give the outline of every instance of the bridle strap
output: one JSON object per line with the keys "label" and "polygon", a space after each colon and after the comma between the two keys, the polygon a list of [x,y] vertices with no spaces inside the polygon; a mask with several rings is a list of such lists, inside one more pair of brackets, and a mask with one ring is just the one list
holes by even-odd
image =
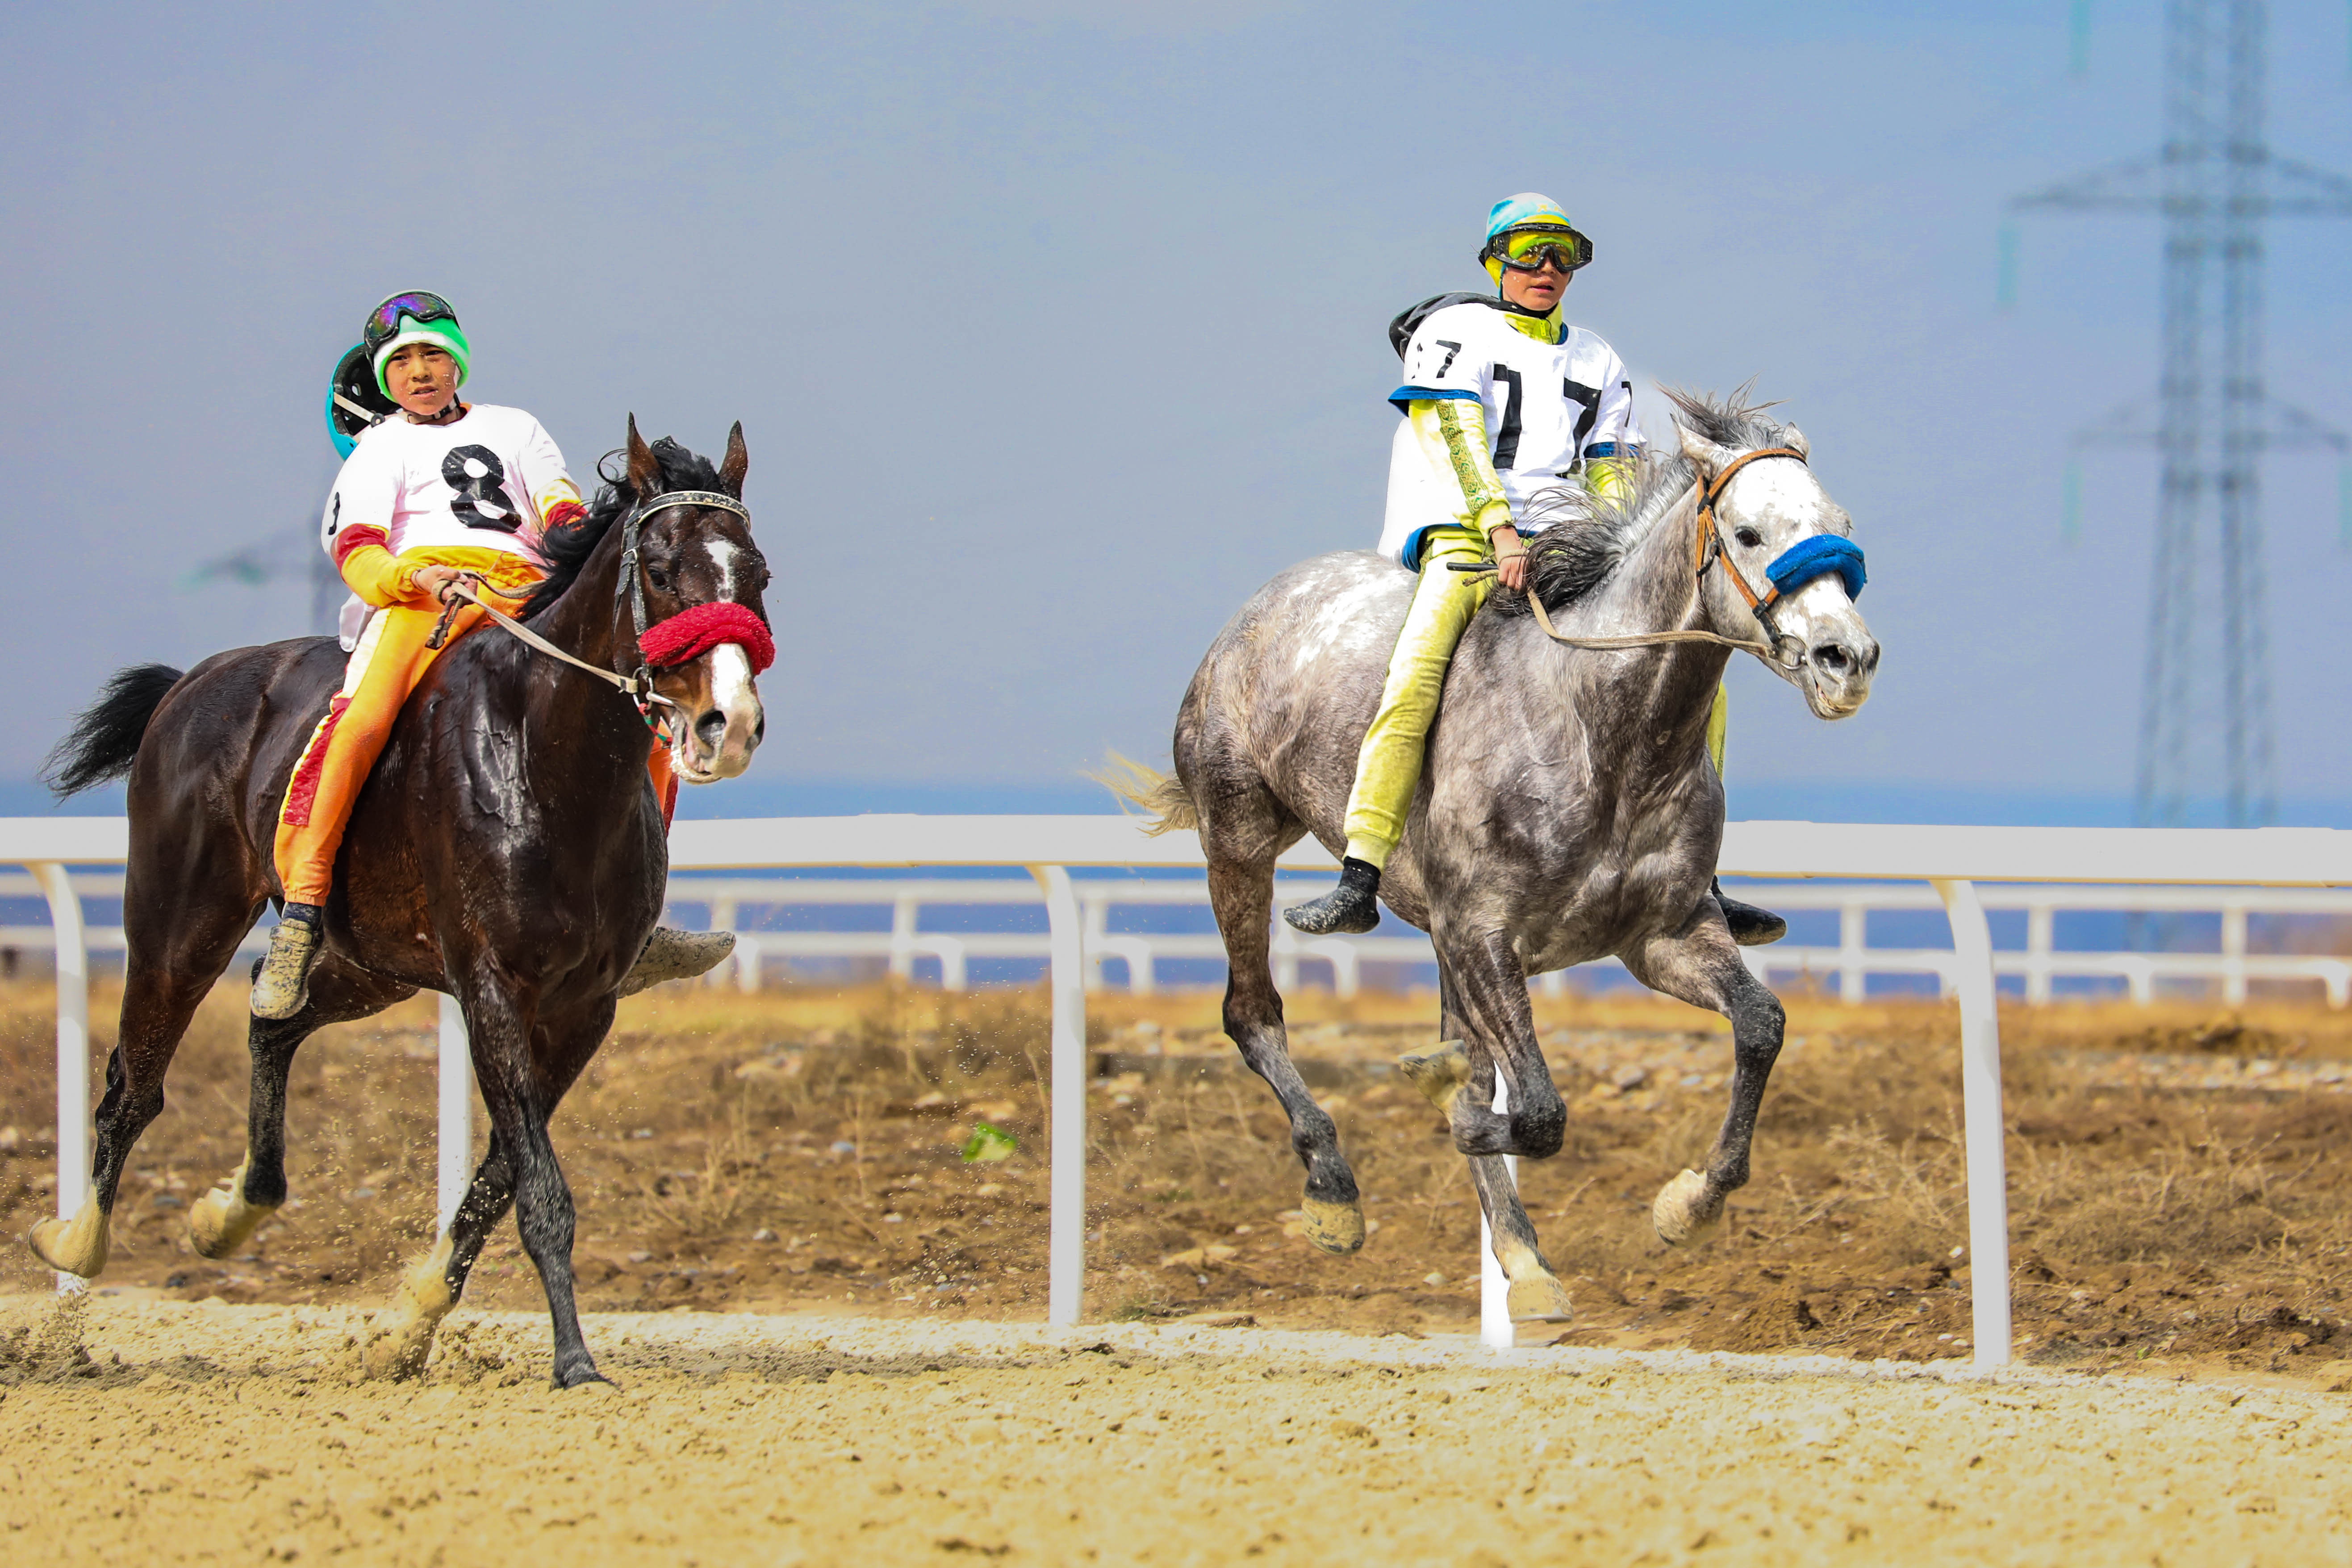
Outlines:
{"label": "bridle strap", "polygon": [[[1607,651],[1676,643],[1709,644],[1755,654],[1780,668],[1795,668],[1796,663],[1781,659],[1781,638],[1769,616],[1769,607],[1780,597],[1778,587],[1760,599],[1724,549],[1716,525],[1715,508],[1731,479],[1748,463],[1767,458],[1789,458],[1804,463],[1806,455],[1792,448],[1776,447],[1745,452],[1725,466],[1709,485],[1693,485],[1698,498],[1694,551],[1694,592],[1709,565],[1718,561],[1772,641],[1738,639],[1696,628],[1604,637],[1577,637],[1558,633],[1539,595],[1530,588],[1524,592],[1536,623],[1549,638],[1565,646]],[[1493,571],[1491,563],[1453,565],[1455,570]]]}
{"label": "bridle strap", "polygon": [[1760,598],[1721,543],[1714,510],[1732,478],[1751,462],[1769,458],[1785,458],[1806,463],[1806,454],[1792,448],[1773,447],[1743,453],[1726,465],[1701,492],[1695,538],[1695,575],[1702,575],[1712,562],[1719,560],[1739,594],[1769,631],[1775,631],[1768,616],[1769,609],[1780,596],[1776,585]]}
{"label": "bridle strap", "polygon": [[[633,508],[624,521],[623,574],[641,661],[635,675],[625,676],[572,655],[486,601],[467,586],[467,580],[481,582],[478,574],[465,574],[446,590],[448,595],[470,602],[527,647],[607,683],[630,699],[650,728],[661,736],[664,728],[652,712],[656,705],[675,710],[677,705],[654,689],[651,671],[642,661],[642,641],[650,627],[637,552],[643,521],[654,512],[686,504],[730,511],[750,522],[750,510],[740,500],[717,492],[692,490],[667,492]],[[446,637],[449,617],[445,616],[442,626],[436,629],[435,647]]]}

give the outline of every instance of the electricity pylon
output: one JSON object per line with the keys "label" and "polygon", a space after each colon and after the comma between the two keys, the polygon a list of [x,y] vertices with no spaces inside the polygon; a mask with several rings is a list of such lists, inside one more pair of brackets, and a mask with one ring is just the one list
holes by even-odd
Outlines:
{"label": "electricity pylon", "polygon": [[[2267,9],[2263,0],[2168,0],[2163,142],[2160,149],[2012,200],[2011,211],[2155,212],[2163,219],[2161,362],[2155,426],[2130,406],[2078,437],[2078,443],[2155,444],[2162,464],[2135,785],[2135,820],[2144,825],[2178,825],[2186,818],[2202,703],[2218,708],[2223,794],[2230,826],[2257,826],[2276,817],[2259,462],[2265,449],[2352,449],[2345,435],[2268,395],[2263,377],[2263,274],[2264,220],[2280,216],[2352,217],[2352,180],[2272,153],[2265,141]],[[2219,583],[2218,626],[2197,596],[2210,565]],[[2220,690],[2203,690],[2207,653],[2218,653]]]}

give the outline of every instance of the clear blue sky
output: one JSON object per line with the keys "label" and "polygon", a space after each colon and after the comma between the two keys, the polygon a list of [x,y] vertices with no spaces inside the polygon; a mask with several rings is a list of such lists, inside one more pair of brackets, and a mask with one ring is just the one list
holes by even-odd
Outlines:
{"label": "clear blue sky", "polygon": [[[1183,683],[1223,617],[1277,568],[1378,534],[1394,371],[1383,324],[1415,298],[1483,281],[1472,262],[1487,204],[1527,187],[1559,197],[1599,247],[1569,304],[1645,378],[1722,389],[1752,376],[1801,424],[1871,559],[1866,609],[1887,650],[1876,697],[1858,719],[1825,727],[1760,670],[1736,675],[1732,784],[1781,808],[1845,789],[2124,797],[2131,776],[2154,479],[2145,453],[2092,460],[2081,541],[2059,538],[2067,434],[2154,384],[2156,231],[2145,218],[2032,220],[2014,310],[1995,308],[1995,238],[2005,197],[2156,142],[2159,6],[2098,0],[2088,77],[2068,76],[2065,0],[1958,5],[1193,4],[972,0],[922,5],[32,7],[13,13],[0,65],[11,364],[0,390],[12,593],[0,776],[22,778],[110,668],[305,630],[302,584],[184,586],[199,562],[312,525],[334,465],[318,414],[324,375],[382,293],[423,285],[457,301],[475,346],[473,395],[534,410],[584,476],[629,414],[707,451],[744,421],[759,534],[777,571],[770,743],[735,799],[845,779],[950,795],[1061,785],[1108,748],[1160,760]],[[2268,470],[2281,787],[2323,811],[2351,799],[2352,731],[2336,630],[2351,578],[2331,461],[2280,457]],[[2352,425],[2342,225],[2279,225],[2270,275],[2273,386],[2338,425]],[[2273,142],[2325,165],[2352,166],[2345,6],[2273,5]]]}

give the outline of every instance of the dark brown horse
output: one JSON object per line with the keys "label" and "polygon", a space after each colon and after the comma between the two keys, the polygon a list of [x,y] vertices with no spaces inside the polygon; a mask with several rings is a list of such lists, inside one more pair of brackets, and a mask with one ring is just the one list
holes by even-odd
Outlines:
{"label": "dark brown horse", "polygon": [[[627,696],[487,624],[437,659],[411,698],[354,808],[324,915],[327,940],[300,1012],[282,1021],[252,1021],[248,1152],[235,1176],[191,1209],[192,1239],[205,1256],[226,1256],[286,1197],[283,1113],[289,1065],[300,1042],[323,1025],[369,1016],[425,987],[459,999],[492,1129],[487,1153],[457,1215],[370,1340],[366,1364],[379,1375],[421,1371],[439,1320],[456,1302],[488,1233],[511,1205],[551,1305],[559,1387],[599,1377],[576,1318],[572,1274],[574,1205],[548,1136],[549,1116],[607,1035],[620,988],[663,905],[667,858],[663,815],[646,776],[654,733]],[[61,795],[128,773],[131,846],[123,908],[129,961],[119,1036],[97,1115],[93,1198],[71,1222],[47,1221],[27,1239],[49,1266],[90,1278],[105,1264],[108,1218],[132,1145],[163,1107],[163,1078],[186,1026],[267,902],[283,901],[271,860],[275,824],[295,758],[341,679],[344,659],[332,638],[304,638],[215,655],[184,675],[156,665],[121,671],[51,760]],[[739,425],[718,468],[669,441],[646,446],[630,421],[625,476],[603,489],[586,521],[548,541],[551,572],[524,612],[536,632],[587,664],[625,675],[639,670],[644,628],[698,605],[732,602],[764,621],[765,568],[739,501],[748,460]],[[651,678],[672,710],[671,759],[679,776],[700,783],[741,772],[764,725],[744,647],[730,641]]]}

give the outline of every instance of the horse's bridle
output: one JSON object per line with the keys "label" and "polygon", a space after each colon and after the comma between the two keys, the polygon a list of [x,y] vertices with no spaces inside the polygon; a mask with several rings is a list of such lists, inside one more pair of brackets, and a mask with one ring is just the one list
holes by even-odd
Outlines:
{"label": "horse's bridle", "polygon": [[1791,673],[1801,665],[1805,652],[1801,640],[1780,632],[1770,612],[1782,596],[1780,587],[1768,579],[1768,592],[1759,596],[1722,544],[1716,520],[1716,505],[1733,477],[1750,462],[1769,458],[1785,458],[1807,464],[1806,453],[1789,447],[1771,447],[1745,452],[1725,466],[1702,492],[1696,521],[1694,578],[1702,580],[1709,565],[1718,562],[1770,639],[1763,657]]}
{"label": "horse's bridle", "polygon": [[[644,660],[643,643],[650,625],[639,561],[640,536],[645,519],[658,511],[687,504],[730,511],[750,523],[750,511],[741,501],[719,492],[686,490],[667,492],[635,504],[624,520],[621,582],[616,584],[616,600],[625,595],[631,613],[633,637],[640,651],[635,672],[627,676],[585,661],[562,648],[484,600],[466,585],[465,578],[481,581],[476,574],[466,574],[447,590],[449,595],[471,602],[527,646],[610,684],[630,699],[644,721],[665,744],[669,739],[663,721],[653,712],[656,705],[675,710],[677,705],[654,689],[651,669]],[[449,618],[446,616],[431,645],[437,647],[446,637]]]}
{"label": "horse's bridle", "polygon": [[[1694,547],[1694,592],[1711,564],[1719,563],[1771,640],[1768,642],[1727,637],[1713,632],[1696,628],[1604,637],[1573,637],[1556,631],[1540,596],[1530,589],[1525,595],[1538,626],[1554,641],[1576,647],[1607,650],[1688,642],[1706,643],[1753,653],[1790,674],[1801,667],[1805,652],[1801,640],[1780,632],[1772,617],[1770,609],[1783,595],[1780,585],[1772,583],[1765,595],[1759,595],[1722,545],[1714,511],[1731,478],[1750,462],[1769,458],[1786,458],[1806,463],[1806,455],[1793,448],[1773,447],[1745,452],[1727,464],[1709,484],[1695,487],[1699,496]],[[1449,569],[1468,574],[1496,571],[1492,563],[1449,563]]]}

